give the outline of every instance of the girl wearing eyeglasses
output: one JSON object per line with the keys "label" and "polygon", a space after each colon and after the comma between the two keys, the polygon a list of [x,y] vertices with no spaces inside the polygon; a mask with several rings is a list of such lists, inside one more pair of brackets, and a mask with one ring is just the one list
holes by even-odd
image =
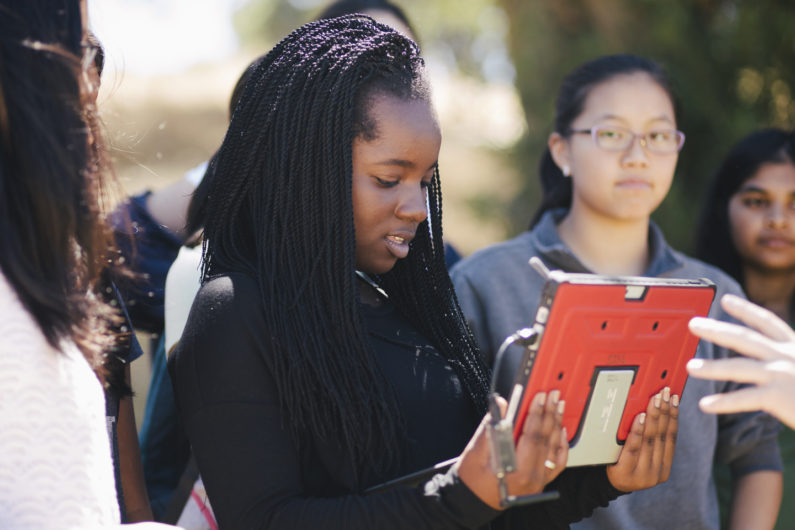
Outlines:
{"label": "girl wearing eyeglasses", "polygon": [[[629,54],[600,57],[578,67],[564,79],[557,99],[555,127],[539,167],[544,197],[528,231],[513,239],[476,253],[453,268],[452,276],[461,306],[482,349],[493,356],[505,337],[530,324],[536,310],[543,279],[528,266],[529,257],[538,256],[550,269],[607,274],[711,279],[717,286],[717,299],[725,293],[743,294],[736,282],[717,269],[669,248],[659,228],[650,221],[650,215],[667,195],[685,136],[678,130],[675,98],[669,80],[658,64]],[[702,413],[697,406],[701,396],[734,389],[737,384],[690,379],[682,400],[663,391],[663,399],[679,410],[679,432],[676,452],[668,482],[615,500],[573,528],[719,528],[718,502],[712,476],[713,457],[728,463],[735,478],[731,528],[772,528],[781,499],[781,468],[775,420],[762,413],[737,414],[720,418]],[[727,357],[728,349],[707,343],[700,343],[696,357],[709,359]],[[710,316],[724,321],[730,317],[715,303]],[[606,466],[609,478],[614,466]]]}

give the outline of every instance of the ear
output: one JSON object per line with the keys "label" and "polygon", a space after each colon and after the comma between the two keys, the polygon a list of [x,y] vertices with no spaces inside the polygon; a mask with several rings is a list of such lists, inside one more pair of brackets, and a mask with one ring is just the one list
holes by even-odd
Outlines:
{"label": "ear", "polygon": [[564,137],[556,132],[550,134],[548,141],[548,146],[551,155],[555,163],[561,170],[564,176],[570,176],[570,169],[571,165],[570,161],[568,143]]}

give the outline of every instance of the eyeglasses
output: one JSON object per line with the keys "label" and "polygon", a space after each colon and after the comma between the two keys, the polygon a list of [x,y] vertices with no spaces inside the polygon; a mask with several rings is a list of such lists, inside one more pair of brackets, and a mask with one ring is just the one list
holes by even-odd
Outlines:
{"label": "eyeglasses", "polygon": [[675,129],[660,129],[641,134],[635,133],[629,129],[618,126],[596,126],[589,129],[573,130],[569,132],[580,134],[590,134],[598,148],[610,151],[625,151],[633,145],[636,138],[640,139],[640,145],[652,152],[662,154],[669,154],[677,152],[684,146],[685,134]]}

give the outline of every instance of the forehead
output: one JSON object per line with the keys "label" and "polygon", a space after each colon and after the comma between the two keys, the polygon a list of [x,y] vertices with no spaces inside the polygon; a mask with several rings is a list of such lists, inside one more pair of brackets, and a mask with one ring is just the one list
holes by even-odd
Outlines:
{"label": "forehead", "polygon": [[441,136],[437,119],[431,102],[423,99],[406,100],[390,95],[379,93],[373,95],[369,100],[367,111],[369,119],[374,121],[376,137],[371,141],[365,143],[376,145],[387,146],[400,142],[405,142],[413,137],[427,142]]}
{"label": "forehead", "polygon": [[675,115],[672,101],[665,89],[648,74],[644,72],[616,75],[594,86],[586,98],[581,115],[578,120],[591,120],[616,119],[639,127],[654,121],[663,120],[675,124]]}
{"label": "forehead", "polygon": [[752,188],[773,192],[781,191],[787,193],[795,193],[795,165],[788,163],[766,163],[761,166],[753,176],[746,181],[740,189],[742,191]]}

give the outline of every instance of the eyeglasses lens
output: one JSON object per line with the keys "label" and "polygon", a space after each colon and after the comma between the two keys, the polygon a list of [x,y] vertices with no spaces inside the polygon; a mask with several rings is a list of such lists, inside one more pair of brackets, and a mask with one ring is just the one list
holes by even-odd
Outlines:
{"label": "eyeglasses lens", "polygon": [[679,150],[681,143],[681,132],[671,129],[651,131],[641,135],[637,135],[630,130],[618,127],[598,127],[593,132],[593,137],[599,147],[606,150],[617,151],[622,151],[630,148],[636,137],[640,137],[641,145],[650,151],[658,153],[673,153]]}

